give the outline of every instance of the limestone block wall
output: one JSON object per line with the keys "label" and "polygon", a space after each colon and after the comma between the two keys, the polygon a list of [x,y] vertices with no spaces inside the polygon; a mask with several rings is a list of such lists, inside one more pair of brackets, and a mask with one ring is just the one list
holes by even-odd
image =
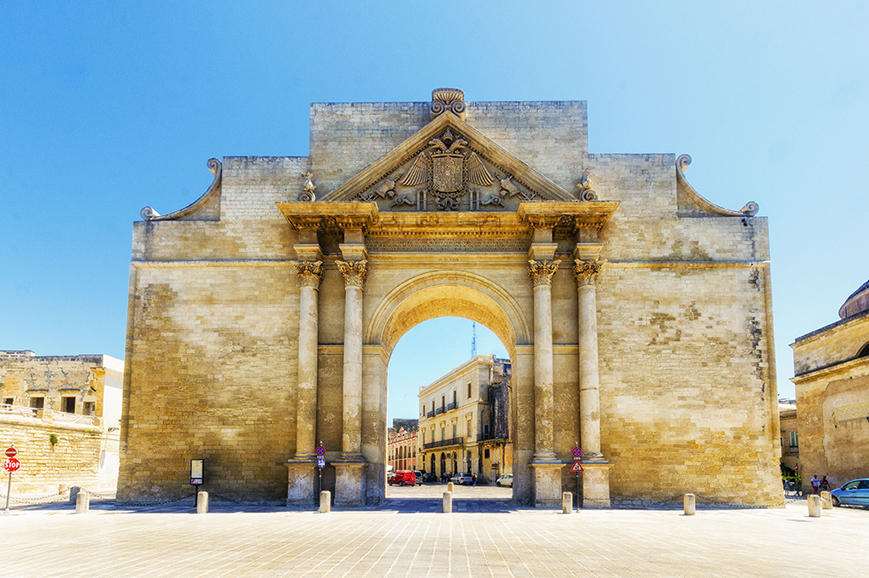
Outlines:
{"label": "limestone block wall", "polygon": [[[73,486],[78,486],[93,490],[103,489],[113,490],[117,482],[118,466],[118,438],[116,432],[109,433],[101,428],[72,424],[46,423],[36,418],[24,418],[0,415],[0,445],[4,450],[14,444],[19,453],[16,457],[22,462],[21,468],[12,475],[12,495],[24,493],[59,493]],[[6,493],[6,475],[3,471],[3,485],[2,494]],[[52,446],[50,437],[54,433],[58,442]]]}

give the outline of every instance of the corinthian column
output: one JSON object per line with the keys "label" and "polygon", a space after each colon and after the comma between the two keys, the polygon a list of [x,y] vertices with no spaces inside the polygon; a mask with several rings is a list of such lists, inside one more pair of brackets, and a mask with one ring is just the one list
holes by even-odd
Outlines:
{"label": "corinthian column", "polygon": [[361,448],[362,406],[362,335],[363,313],[363,286],[368,273],[367,260],[335,262],[344,278],[345,284],[344,349],[343,374],[343,424],[342,461],[362,461]]}
{"label": "corinthian column", "polygon": [[600,411],[596,287],[596,281],[604,261],[597,259],[582,260],[576,258],[574,270],[578,294],[579,371],[580,431],[584,461],[604,461],[600,449]]}
{"label": "corinthian column", "polygon": [[535,444],[534,463],[548,463],[557,462],[554,449],[554,396],[551,289],[552,277],[558,268],[561,260],[529,260],[529,272],[534,288],[534,366]]}
{"label": "corinthian column", "polygon": [[300,309],[299,314],[297,416],[296,447],[295,460],[314,461],[316,442],[318,351],[318,297],[319,285],[323,275],[322,261],[303,261],[292,264],[301,281]]}

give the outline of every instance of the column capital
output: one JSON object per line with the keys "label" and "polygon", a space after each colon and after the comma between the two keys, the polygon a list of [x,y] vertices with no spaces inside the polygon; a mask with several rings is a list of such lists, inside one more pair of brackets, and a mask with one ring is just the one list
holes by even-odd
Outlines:
{"label": "column capital", "polygon": [[311,287],[318,288],[323,276],[323,272],[322,261],[298,261],[292,263],[293,268],[299,277],[303,287]]}
{"label": "column capital", "polygon": [[603,264],[607,261],[604,259],[588,259],[590,260],[574,259],[574,275],[578,288],[584,286],[590,285],[594,286],[599,273]]}
{"label": "column capital", "polygon": [[561,260],[555,260],[550,261],[546,260],[529,260],[529,275],[535,287],[542,285],[551,286],[551,281],[552,277],[557,270]]}
{"label": "column capital", "polygon": [[336,260],[336,264],[344,279],[345,283],[345,287],[357,287],[362,288],[367,277],[368,271],[369,270],[366,259],[355,261],[344,261]]}

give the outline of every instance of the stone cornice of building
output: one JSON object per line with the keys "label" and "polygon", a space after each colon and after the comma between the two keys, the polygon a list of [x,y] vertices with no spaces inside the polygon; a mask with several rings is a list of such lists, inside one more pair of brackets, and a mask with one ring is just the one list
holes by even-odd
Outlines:
{"label": "stone cornice of building", "polygon": [[824,377],[825,378],[848,372],[852,370],[865,367],[869,373],[869,356],[862,357],[832,364],[797,375],[789,380],[796,384]]}
{"label": "stone cornice of building", "polygon": [[465,372],[469,369],[476,365],[483,365],[490,366],[494,365],[494,356],[490,354],[480,354],[469,360],[463,364],[453,369],[430,384],[426,386],[421,386],[419,392],[419,397],[429,393],[438,387],[446,384],[460,374]]}
{"label": "stone cornice of building", "polygon": [[798,345],[804,345],[804,344],[822,337],[831,330],[836,329],[842,330],[853,325],[857,325],[869,319],[869,310],[854,316],[842,319],[799,337],[789,346],[793,348]]}

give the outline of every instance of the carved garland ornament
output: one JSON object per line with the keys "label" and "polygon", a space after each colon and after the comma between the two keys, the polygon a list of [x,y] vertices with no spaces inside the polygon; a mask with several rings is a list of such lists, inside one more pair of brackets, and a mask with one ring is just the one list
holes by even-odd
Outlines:
{"label": "carved garland ornament", "polygon": [[303,287],[311,287],[318,288],[323,276],[323,272],[322,261],[301,261],[292,263],[293,269],[298,275],[301,281]]}
{"label": "carved garland ornament", "polygon": [[578,287],[589,285],[595,285],[598,275],[602,268],[602,265],[607,261],[602,259],[588,260],[575,259],[574,275]]}
{"label": "carved garland ornament", "polygon": [[345,283],[345,287],[362,287],[367,277],[368,271],[367,260],[351,261],[343,261],[337,260],[336,265],[343,276]]}
{"label": "carved garland ornament", "polygon": [[557,260],[550,261],[544,260],[529,260],[529,275],[535,287],[542,285],[551,285],[551,281],[552,277],[556,272],[561,261]]}

